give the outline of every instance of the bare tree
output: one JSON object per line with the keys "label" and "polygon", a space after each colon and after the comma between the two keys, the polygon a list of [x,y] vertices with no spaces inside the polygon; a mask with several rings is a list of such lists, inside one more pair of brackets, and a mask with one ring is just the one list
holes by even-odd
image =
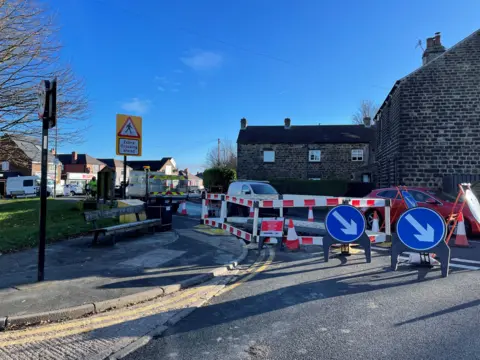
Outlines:
{"label": "bare tree", "polygon": [[378,107],[373,101],[369,100],[363,100],[360,105],[356,112],[353,114],[352,118],[352,122],[355,124],[363,124],[363,121],[364,117],[370,117],[373,121],[373,119],[376,114],[378,110]]}
{"label": "bare tree", "polygon": [[210,168],[213,167],[225,167],[233,169],[236,169],[237,163],[237,158],[236,149],[234,145],[230,140],[226,139],[220,140],[219,138],[219,143],[217,146],[213,147],[207,152],[206,161],[206,167]]}
{"label": "bare tree", "polygon": [[82,132],[86,128],[78,121],[86,119],[88,106],[87,99],[85,95],[83,81],[75,76],[70,66],[61,65],[59,58],[61,46],[56,39],[57,29],[54,24],[52,18],[47,15],[46,9],[36,6],[29,0],[0,0],[0,138],[5,135],[20,136],[24,138],[28,136],[39,137],[41,133],[41,122],[38,118],[38,107],[37,92],[40,80],[57,78],[57,129],[52,129],[60,141],[78,142],[81,138]]}

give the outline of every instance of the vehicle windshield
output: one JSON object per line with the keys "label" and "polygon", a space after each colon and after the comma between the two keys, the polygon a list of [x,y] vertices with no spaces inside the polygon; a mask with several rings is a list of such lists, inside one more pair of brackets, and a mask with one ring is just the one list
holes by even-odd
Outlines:
{"label": "vehicle windshield", "polygon": [[[445,201],[451,202],[455,202],[456,198],[456,196],[446,193],[442,191],[438,190],[439,191],[427,191],[427,193],[434,196],[440,200]],[[460,202],[463,200],[459,199],[461,200]]]}
{"label": "vehicle windshield", "polygon": [[271,185],[265,184],[250,184],[250,185],[252,189],[255,194],[278,194],[278,193]]}

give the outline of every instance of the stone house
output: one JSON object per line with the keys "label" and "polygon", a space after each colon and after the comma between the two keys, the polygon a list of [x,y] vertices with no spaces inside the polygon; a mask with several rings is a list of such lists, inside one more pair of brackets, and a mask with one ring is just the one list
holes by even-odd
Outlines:
{"label": "stone house", "polygon": [[436,188],[442,187],[444,177],[460,174],[480,174],[480,85],[480,29],[447,50],[442,44],[440,33],[436,33],[434,37],[428,38],[425,50],[422,57],[423,65],[413,72],[397,81],[384,101],[375,117],[376,129],[376,150],[377,184],[381,187],[394,185],[421,186]]}
{"label": "stone house", "polygon": [[[120,186],[121,182],[123,182],[124,169],[124,165],[123,161],[111,158],[107,159],[103,158],[101,159],[97,159],[100,161],[115,172],[115,185]],[[128,181],[130,173],[132,169],[131,167],[127,165],[127,172],[126,176]]]}
{"label": "stone house", "polygon": [[291,121],[287,118],[282,126],[248,126],[246,118],[241,120],[241,127],[237,141],[237,178],[242,179],[262,180],[275,179],[331,179],[354,180],[360,171],[360,180],[367,182],[371,181],[371,173],[368,167],[369,159],[372,155],[371,145],[374,139],[374,129],[370,125],[370,119],[363,125],[303,125],[299,126],[291,125]]}
{"label": "stone house", "polygon": [[[41,140],[34,137],[22,135],[5,135],[0,138],[0,183],[0,195],[3,191],[6,179],[10,176],[36,176],[41,177]],[[47,175],[49,179],[60,182],[60,176],[62,167],[61,164],[55,165],[55,160],[54,151],[49,151],[48,156],[48,162]]]}

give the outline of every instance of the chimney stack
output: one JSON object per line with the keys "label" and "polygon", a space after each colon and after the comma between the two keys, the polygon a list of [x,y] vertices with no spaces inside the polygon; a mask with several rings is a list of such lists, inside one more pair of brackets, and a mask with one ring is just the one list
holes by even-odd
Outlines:
{"label": "chimney stack", "polygon": [[74,152],[72,152],[72,164],[75,164],[77,161],[77,154],[74,150]]}
{"label": "chimney stack", "polygon": [[50,151],[52,155],[56,155],[55,147],[54,149],[53,147]]}
{"label": "chimney stack", "polygon": [[247,120],[246,118],[242,118],[241,121],[241,130],[245,130],[247,128],[248,124],[247,125]]}
{"label": "chimney stack", "polygon": [[363,118],[363,120],[364,126],[368,128],[371,127],[371,118],[366,116],[366,117]]}
{"label": "chimney stack", "polygon": [[427,43],[426,48],[422,56],[422,61],[423,65],[425,65],[446,51],[445,47],[441,44],[441,36],[440,32],[436,32],[434,36],[434,37],[427,38],[426,45]]}
{"label": "chimney stack", "polygon": [[291,122],[290,118],[285,118],[284,122],[285,128],[285,129],[289,129],[291,126]]}

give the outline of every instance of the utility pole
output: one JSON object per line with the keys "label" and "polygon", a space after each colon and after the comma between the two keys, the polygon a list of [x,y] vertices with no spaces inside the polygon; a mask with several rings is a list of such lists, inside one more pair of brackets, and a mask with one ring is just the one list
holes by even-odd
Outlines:
{"label": "utility pole", "polygon": [[217,158],[218,166],[220,166],[220,139],[218,139],[218,145],[217,154]]}
{"label": "utility pole", "polygon": [[53,198],[56,198],[56,194],[57,178],[58,157],[58,147],[57,149],[58,141],[58,126],[56,126],[55,129],[55,151],[54,166],[55,176],[54,183]]}

